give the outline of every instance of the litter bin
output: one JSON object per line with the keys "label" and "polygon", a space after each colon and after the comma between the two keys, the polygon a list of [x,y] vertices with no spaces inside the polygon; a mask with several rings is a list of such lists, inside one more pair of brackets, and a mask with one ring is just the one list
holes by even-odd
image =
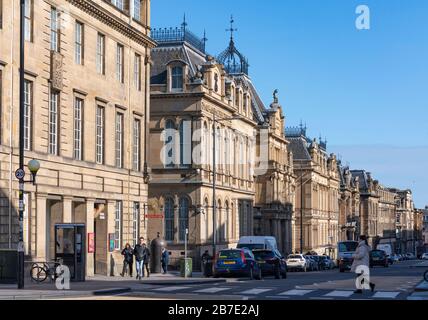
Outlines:
{"label": "litter bin", "polygon": [[180,276],[183,277],[192,277],[192,269],[193,267],[191,258],[188,258],[184,259],[184,258],[180,260]]}

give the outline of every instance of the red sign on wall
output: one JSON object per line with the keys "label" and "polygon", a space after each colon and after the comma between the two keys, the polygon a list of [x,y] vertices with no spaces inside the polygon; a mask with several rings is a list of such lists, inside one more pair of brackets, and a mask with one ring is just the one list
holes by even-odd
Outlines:
{"label": "red sign on wall", "polygon": [[88,253],[95,253],[95,238],[94,233],[88,233]]}
{"label": "red sign on wall", "polygon": [[162,214],[146,214],[145,217],[147,219],[164,219],[164,215]]}

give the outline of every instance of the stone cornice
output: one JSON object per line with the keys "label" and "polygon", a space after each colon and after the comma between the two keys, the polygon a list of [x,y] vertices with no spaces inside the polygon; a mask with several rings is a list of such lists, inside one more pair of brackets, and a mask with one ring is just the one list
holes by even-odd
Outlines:
{"label": "stone cornice", "polygon": [[145,35],[140,31],[118,18],[113,15],[107,10],[103,8],[99,5],[90,0],[67,0],[68,2],[77,7],[88,14],[96,18],[107,25],[121,33],[130,38],[141,45],[146,46],[150,48],[154,48],[158,44],[149,37]]}

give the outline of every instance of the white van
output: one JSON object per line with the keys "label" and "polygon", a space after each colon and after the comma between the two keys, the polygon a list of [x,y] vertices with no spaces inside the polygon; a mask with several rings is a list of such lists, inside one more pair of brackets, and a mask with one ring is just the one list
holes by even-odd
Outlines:
{"label": "white van", "polygon": [[250,250],[261,250],[265,249],[272,250],[278,250],[276,238],[275,237],[267,236],[244,236],[242,237],[241,237],[238,243],[237,248],[247,248]]}

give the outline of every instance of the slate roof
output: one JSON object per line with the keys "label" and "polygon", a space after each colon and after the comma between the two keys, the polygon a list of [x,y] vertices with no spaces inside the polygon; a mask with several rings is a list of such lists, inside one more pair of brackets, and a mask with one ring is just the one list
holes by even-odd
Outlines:
{"label": "slate roof", "polygon": [[359,178],[359,187],[361,191],[368,191],[368,179],[367,172],[364,170],[351,170],[351,173],[354,178],[357,177]]}
{"label": "slate roof", "polygon": [[293,158],[296,160],[311,160],[311,157],[308,151],[308,145],[306,140],[302,137],[291,137],[286,139],[290,142],[289,147],[290,149],[293,154]]}

